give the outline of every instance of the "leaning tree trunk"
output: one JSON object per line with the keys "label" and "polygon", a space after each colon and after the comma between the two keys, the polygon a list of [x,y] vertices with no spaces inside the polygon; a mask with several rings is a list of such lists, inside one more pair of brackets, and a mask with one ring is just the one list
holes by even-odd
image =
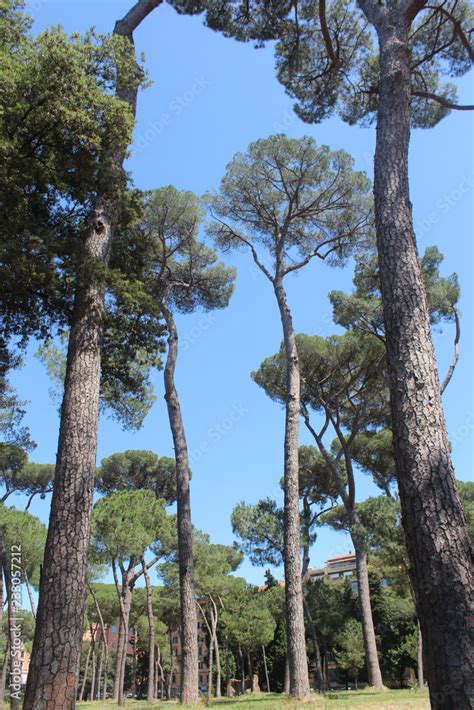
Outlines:
{"label": "leaning tree trunk", "polygon": [[26,586],[30,604],[31,612],[34,618],[36,618],[36,607],[34,599],[30,582],[27,574],[26,571],[23,571],[23,579]]}
{"label": "leaning tree trunk", "polygon": [[84,670],[84,674],[80,692],[79,697],[79,702],[82,702],[84,697],[86,683],[89,669],[90,659],[92,649],[92,645],[90,643],[88,650]]}
{"label": "leaning tree trunk", "polygon": [[286,612],[288,655],[290,679],[290,692],[295,698],[302,699],[309,693],[309,681],[306,649],[300,557],[299,474],[298,444],[300,408],[300,376],[295,334],[290,311],[281,278],[277,278],[273,284],[280,312],[284,338],[286,362],[286,408],[284,454],[284,551]]}
{"label": "leaning tree trunk", "polygon": [[[83,627],[87,562],[96,458],[101,356],[105,289],[97,282],[96,269],[82,268],[77,276],[75,298],[71,321],[56,467],[49,525],[41,580],[35,633],[23,709],[28,710],[71,710],[75,707]],[[116,195],[97,194],[83,242],[88,261],[104,266],[108,265],[120,204]],[[126,16],[116,24],[114,32],[133,41],[133,31],[150,12],[160,4],[162,0],[139,0]],[[118,81],[117,96],[128,103],[134,115],[136,106],[136,87],[132,90]],[[114,171],[121,173],[127,146],[118,146],[112,161]]]}
{"label": "leaning tree trunk", "polygon": [[148,653],[149,657],[148,662],[147,699],[151,703],[155,700],[155,623],[153,611],[153,605],[152,590],[150,582],[150,577],[144,561],[142,560],[146,587],[147,609],[148,628],[149,634]]}
{"label": "leaning tree trunk", "polygon": [[358,587],[358,599],[361,618],[365,654],[369,685],[379,688],[383,688],[383,683],[378,656],[376,639],[372,612],[367,561],[367,555],[364,549],[355,538],[351,530],[351,535],[355,550],[356,556],[356,568]]}
{"label": "leaning tree trunk", "polygon": [[418,616],[425,645],[425,671],[428,681],[432,706],[435,710],[471,708],[474,677],[470,628],[473,612],[473,589],[471,548],[464,515],[457,492],[440,395],[437,369],[430,329],[430,319],[413,226],[408,177],[408,160],[410,129],[411,80],[408,41],[410,18],[401,15],[406,3],[381,6],[359,0],[368,17],[376,26],[379,41],[380,69],[379,105],[377,123],[374,193],[379,268],[386,337],[394,446],[403,523],[405,531]]}
{"label": "leaning tree trunk", "polygon": [[161,306],[168,330],[168,354],[164,373],[165,393],[169,419],[174,444],[176,465],[178,546],[181,618],[182,680],[181,703],[189,705],[197,705],[199,701],[198,645],[197,636],[197,619],[194,587],[193,536],[191,510],[189,464],[187,444],[178,393],[175,386],[174,377],[178,353],[178,333],[171,310],[164,299]]}

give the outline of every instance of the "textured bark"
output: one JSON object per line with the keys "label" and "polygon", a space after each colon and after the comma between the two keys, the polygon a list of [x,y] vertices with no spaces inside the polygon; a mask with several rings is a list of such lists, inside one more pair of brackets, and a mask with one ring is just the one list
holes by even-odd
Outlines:
{"label": "textured bark", "polygon": [[410,62],[408,39],[411,18],[424,3],[398,3],[384,7],[367,0],[360,1],[360,5],[378,32],[380,63],[379,102],[377,124],[374,193],[379,268],[386,335],[394,446],[401,505],[418,616],[425,645],[425,671],[429,685],[431,705],[435,710],[471,708],[474,695],[473,642],[472,638],[473,598],[472,554],[464,515],[457,492],[441,401],[436,363],[431,335],[429,314],[413,226],[408,177],[408,158],[410,131]]}
{"label": "textured bark", "polygon": [[132,600],[132,596],[135,583],[139,576],[135,571],[135,561],[132,557],[127,568],[120,563],[121,574],[122,578],[120,587],[115,560],[112,565],[115,585],[118,594],[120,606],[120,619],[114,682],[114,690],[113,694],[118,706],[124,706],[125,702],[124,693],[124,685],[128,643],[129,633],[129,623]]}
{"label": "textured bark", "polygon": [[143,561],[143,567],[146,587],[147,607],[148,629],[149,633],[148,654],[149,655],[148,664],[147,697],[148,702],[153,702],[156,696],[155,695],[155,623],[153,611],[153,605],[152,590],[150,582],[150,577]]}
{"label": "textured bark", "polygon": [[174,377],[178,353],[178,334],[172,313],[164,299],[162,309],[168,332],[168,352],[164,375],[166,400],[170,425],[174,443],[176,467],[178,548],[180,591],[181,622],[182,676],[181,704],[197,705],[199,701],[199,689],[197,623],[194,582],[194,567],[192,546],[193,538],[191,511],[189,465],[187,444],[178,393],[175,386]]}
{"label": "textured bark", "polygon": [[[85,273],[80,273],[77,279],[69,342],[53,494],[40,590],[36,626],[23,710],[71,710],[75,707],[83,627],[86,574],[96,459],[101,350],[104,304],[104,288]],[[107,266],[119,209],[118,199],[98,195],[91,213],[85,237],[85,250],[91,261]],[[132,40],[133,30],[162,0],[139,0],[128,14],[116,25],[115,32]],[[118,81],[117,94],[129,104],[135,115],[136,91],[125,90]],[[120,149],[114,157],[114,166],[117,171],[122,171],[125,151]]]}
{"label": "textured bark", "polygon": [[371,604],[367,560],[367,555],[364,549],[355,539],[352,534],[352,540],[354,545],[356,556],[356,567],[358,586],[358,598],[364,642],[365,657],[368,675],[368,684],[378,688],[383,688],[383,683],[378,656]]}
{"label": "textured bark", "polygon": [[290,676],[290,693],[297,699],[304,699],[309,692],[309,681],[306,649],[300,555],[299,475],[298,445],[300,408],[300,374],[295,332],[293,327],[291,314],[281,279],[277,277],[274,282],[274,289],[280,312],[284,341],[286,361],[286,403],[284,457],[284,548],[286,615],[289,670]]}

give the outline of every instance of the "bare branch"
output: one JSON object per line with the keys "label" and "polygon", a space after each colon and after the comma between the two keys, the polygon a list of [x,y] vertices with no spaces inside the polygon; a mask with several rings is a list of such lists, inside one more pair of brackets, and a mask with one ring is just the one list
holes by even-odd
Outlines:
{"label": "bare branch", "polygon": [[427,5],[425,9],[433,10],[442,14],[450,20],[453,25],[455,32],[463,46],[466,50],[470,58],[474,63],[474,49],[471,45],[459,21],[447,10],[441,6],[437,7],[435,6]]}
{"label": "bare branch", "polygon": [[147,16],[149,14],[162,3],[162,0],[138,0],[122,19],[116,21],[114,29],[114,34],[126,37],[133,43],[133,32]]}
{"label": "bare branch", "polygon": [[423,98],[434,101],[445,107],[449,109],[465,111],[466,110],[474,110],[474,105],[461,105],[455,104],[442,97],[432,93],[423,91],[416,90],[412,90],[412,96],[415,96]]}
{"label": "bare branch", "polygon": [[454,306],[455,327],[454,350],[454,354],[452,360],[445,378],[440,388],[440,393],[443,394],[452,377],[458,361],[459,357],[460,324],[459,314],[457,308]]}

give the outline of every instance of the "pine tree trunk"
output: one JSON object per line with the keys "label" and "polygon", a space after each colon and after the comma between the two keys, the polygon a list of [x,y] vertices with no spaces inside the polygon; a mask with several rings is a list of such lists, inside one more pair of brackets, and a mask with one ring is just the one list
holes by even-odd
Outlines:
{"label": "pine tree trunk", "polygon": [[10,649],[10,645],[9,638],[7,638],[4,657],[3,661],[2,670],[0,678],[0,708],[3,708],[5,694],[7,674],[9,665]]}
{"label": "pine tree trunk", "polygon": [[[301,574],[303,587],[303,606],[305,615],[309,629],[315,656],[316,672],[317,688],[321,693],[324,688],[320,649],[315,624],[311,612],[304,593],[304,585],[310,562],[309,546],[307,542],[309,539],[310,531],[306,528],[305,535],[305,542],[303,545],[303,561]],[[305,497],[303,503],[304,507],[303,518],[306,522],[309,516],[308,503]]]}
{"label": "pine tree trunk", "polygon": [[148,702],[153,702],[155,698],[155,653],[155,623],[153,611],[153,605],[152,590],[150,582],[150,577],[143,560],[143,565],[146,589],[147,605],[147,613],[149,637],[148,652],[149,657],[148,662],[147,698]]}
{"label": "pine tree trunk", "polygon": [[8,628],[8,637],[10,649],[10,672],[11,684],[18,685],[18,691],[12,692],[12,687],[10,687],[10,706],[11,710],[20,710],[19,690],[21,686],[21,682],[16,682],[18,674],[19,660],[19,650],[18,646],[15,642],[15,623],[16,617],[12,594],[13,588],[12,580],[11,563],[6,550],[3,532],[0,536],[0,558],[3,569],[3,574],[5,581],[5,588],[8,600],[8,616],[7,620]]}
{"label": "pine tree trunk", "polygon": [[358,544],[351,531],[351,535],[356,554],[356,567],[358,587],[358,598],[361,617],[365,654],[369,685],[378,688],[383,688],[383,683],[378,656],[376,640],[371,604],[367,559],[366,551]]}
{"label": "pine tree trunk", "polygon": [[85,689],[89,668],[92,646],[90,643],[88,650],[84,671],[83,681],[81,687],[79,698],[79,702],[83,701]]}
{"label": "pine tree trunk", "polygon": [[283,687],[284,691],[285,694],[289,694],[290,690],[290,672],[288,658],[285,658],[284,675],[284,685],[283,683],[284,689]]}
{"label": "pine tree trunk", "polygon": [[[103,328],[104,288],[86,266],[77,276],[74,306],[71,321],[55,476],[47,540],[41,580],[35,633],[23,709],[28,710],[71,710],[75,707],[83,629],[86,575],[96,458],[100,378],[101,345]],[[84,242],[85,251],[89,259],[102,266],[108,264],[119,207],[117,197],[98,194],[91,212]],[[125,17],[117,23],[114,32],[133,41],[133,31],[150,12],[160,4],[162,0],[139,0]],[[137,91],[120,85],[120,76],[116,94],[128,103],[135,116]],[[114,170],[121,173],[126,152],[124,146],[117,146],[117,153],[113,156]]]}
{"label": "pine tree trunk", "polygon": [[191,705],[197,705],[199,701],[199,689],[197,623],[194,582],[194,567],[192,547],[193,537],[191,509],[189,465],[187,444],[178,393],[175,386],[174,378],[178,352],[178,334],[172,313],[164,299],[162,305],[162,311],[167,325],[168,335],[168,352],[164,375],[165,387],[165,396],[174,445],[176,465],[178,546],[181,618],[182,685],[181,703]]}
{"label": "pine tree trunk", "polygon": [[213,691],[213,656],[214,640],[211,630],[209,636],[208,662],[208,699],[211,700]]}
{"label": "pine tree trunk", "polygon": [[425,688],[424,675],[423,666],[424,668],[423,659],[423,644],[421,630],[419,620],[417,623],[417,676],[418,686],[421,690]]}
{"label": "pine tree trunk", "polygon": [[410,131],[411,76],[408,43],[410,19],[402,16],[403,4],[398,3],[382,8],[365,1],[360,4],[377,29],[380,49],[380,81],[375,163],[374,195],[379,267],[386,337],[394,444],[403,524],[406,536],[418,616],[425,645],[425,672],[428,680],[432,707],[437,710],[470,708],[474,690],[474,670],[472,666],[472,641],[469,627],[473,612],[473,589],[471,548],[464,515],[457,492],[440,395],[437,369],[430,329],[430,319],[413,226],[408,177],[408,158]]}
{"label": "pine tree trunk", "polygon": [[244,659],[242,650],[240,646],[239,645],[238,650],[240,662],[241,686],[241,692],[245,694],[246,686],[246,680],[244,664]]}
{"label": "pine tree trunk", "polygon": [[31,611],[34,618],[36,618],[36,606],[31,587],[26,571],[24,571],[23,574],[23,578],[26,586],[30,604]]}
{"label": "pine tree trunk", "polygon": [[273,284],[280,312],[284,339],[286,362],[286,407],[284,457],[284,548],[286,615],[289,670],[290,674],[290,693],[297,699],[304,699],[309,692],[309,681],[306,649],[300,557],[299,474],[298,446],[300,407],[300,376],[295,334],[285,292],[281,280],[277,278]]}
{"label": "pine tree trunk", "polygon": [[129,624],[132,596],[131,591],[124,595],[123,629],[124,631],[122,646],[122,651],[120,661],[120,667],[118,668],[119,676],[119,680],[117,701],[117,705],[121,707],[125,705],[124,690],[127,653],[129,642]]}
{"label": "pine tree trunk", "polygon": [[[106,697],[108,676],[108,649],[106,633],[106,629],[102,613],[98,601],[97,596],[94,589],[91,584],[88,584],[88,588],[93,598],[100,626],[103,644],[103,654],[104,658],[103,660],[105,668],[104,681],[103,698],[105,701]],[[99,687],[98,695],[98,699],[100,699],[100,689]]]}
{"label": "pine tree trunk", "polygon": [[104,645],[103,638],[99,650],[99,660],[97,678],[97,683],[95,693],[95,699],[100,700],[101,698],[101,694],[103,677],[104,655]]}
{"label": "pine tree trunk", "polygon": [[270,687],[270,683],[268,670],[266,656],[265,647],[266,646],[262,645],[262,653],[264,668],[265,677],[266,685],[266,692],[271,692]]}
{"label": "pine tree trunk", "polygon": [[92,701],[94,700],[94,694],[96,675],[96,663],[95,640],[95,636],[91,625],[91,644],[92,648],[91,659],[91,667],[92,671],[91,676],[91,684],[89,694],[89,700]]}

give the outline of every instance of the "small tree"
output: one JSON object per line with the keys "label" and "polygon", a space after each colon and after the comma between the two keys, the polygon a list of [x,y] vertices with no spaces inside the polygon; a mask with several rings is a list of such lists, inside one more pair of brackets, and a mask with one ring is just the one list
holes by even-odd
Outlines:
{"label": "small tree", "polygon": [[369,181],[363,173],[352,171],[353,161],[344,151],[332,152],[326,146],[318,147],[310,137],[297,140],[278,135],[252,143],[245,154],[237,154],[229,165],[221,184],[220,193],[209,199],[214,219],[209,230],[223,248],[245,248],[249,250],[256,266],[269,281],[275,294],[281,320],[287,364],[286,377],[284,461],[285,574],[287,606],[288,652],[292,694],[299,698],[305,697],[309,689],[304,632],[303,599],[300,566],[298,486],[298,439],[300,408],[300,375],[294,327],[284,285],[285,278],[317,258],[333,263],[341,261],[356,241],[368,232],[370,223]]}
{"label": "small tree", "polygon": [[353,619],[349,619],[337,637],[337,645],[338,649],[335,653],[336,660],[339,666],[349,675],[354,679],[355,688],[358,689],[358,679],[359,671],[363,668],[365,659],[364,650],[364,644],[361,623]]}

